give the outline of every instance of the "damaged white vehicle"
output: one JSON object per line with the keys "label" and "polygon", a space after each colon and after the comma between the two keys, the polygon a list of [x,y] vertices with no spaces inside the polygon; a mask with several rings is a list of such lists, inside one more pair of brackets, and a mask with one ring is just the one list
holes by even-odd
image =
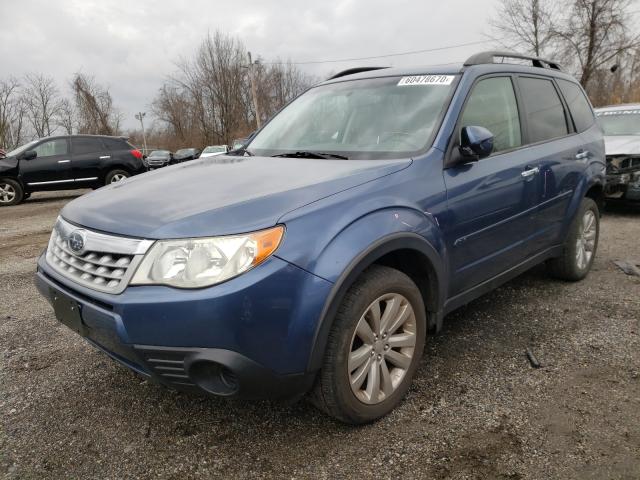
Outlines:
{"label": "damaged white vehicle", "polygon": [[627,104],[600,108],[595,110],[598,121],[604,132],[607,164],[605,194],[608,199],[616,199],[632,201],[640,201],[640,104]]}

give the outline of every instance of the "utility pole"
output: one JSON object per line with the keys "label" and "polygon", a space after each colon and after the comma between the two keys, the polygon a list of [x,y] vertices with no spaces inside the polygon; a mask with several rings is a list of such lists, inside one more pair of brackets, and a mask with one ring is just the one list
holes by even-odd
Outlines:
{"label": "utility pole", "polygon": [[135,118],[140,121],[141,125],[144,147],[144,155],[148,154],[145,130],[144,126],[143,119],[146,114],[146,112],[139,112],[135,114]]}
{"label": "utility pole", "polygon": [[258,100],[257,95],[257,91],[255,82],[254,69],[254,64],[252,60],[251,52],[248,52],[248,57],[249,63],[248,67],[249,71],[249,76],[251,85],[251,89],[254,107],[255,112],[257,129],[261,128],[261,122],[260,118]]}

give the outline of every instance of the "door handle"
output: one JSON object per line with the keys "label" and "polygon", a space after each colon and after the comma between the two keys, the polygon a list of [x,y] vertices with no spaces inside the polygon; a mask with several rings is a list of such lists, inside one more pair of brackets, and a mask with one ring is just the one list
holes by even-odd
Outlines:
{"label": "door handle", "polygon": [[69,163],[72,161],[68,159],[64,160],[60,160],[56,163],[62,164]]}
{"label": "door handle", "polygon": [[98,158],[102,160],[105,159],[109,159],[112,157],[109,155],[105,155],[107,156],[101,156]]}
{"label": "door handle", "polygon": [[588,158],[590,154],[590,152],[588,151],[580,151],[575,155],[575,159],[579,160]]}
{"label": "door handle", "polygon": [[533,168],[529,168],[521,172],[521,176],[526,178],[537,174],[538,172],[539,174],[540,169],[539,167],[535,167]]}

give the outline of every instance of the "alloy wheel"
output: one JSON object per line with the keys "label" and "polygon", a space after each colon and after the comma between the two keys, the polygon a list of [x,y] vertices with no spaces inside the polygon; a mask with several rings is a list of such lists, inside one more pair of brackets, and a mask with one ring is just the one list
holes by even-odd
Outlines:
{"label": "alloy wheel", "polygon": [[579,269],[583,270],[588,266],[594,253],[597,230],[597,223],[595,215],[592,210],[586,210],[582,218],[582,222],[577,241],[576,256],[576,262]]}
{"label": "alloy wheel", "polygon": [[112,176],[110,183],[117,183],[129,177],[123,174],[116,174]]}
{"label": "alloy wheel", "polygon": [[390,397],[402,382],[412,362],[417,338],[415,313],[410,303],[403,295],[390,293],[381,296],[371,303],[359,320],[352,338],[348,364],[348,373],[352,391],[359,400],[367,404],[377,404]]}
{"label": "alloy wheel", "polygon": [[11,203],[15,199],[16,195],[16,191],[13,185],[6,183],[0,183],[0,203]]}

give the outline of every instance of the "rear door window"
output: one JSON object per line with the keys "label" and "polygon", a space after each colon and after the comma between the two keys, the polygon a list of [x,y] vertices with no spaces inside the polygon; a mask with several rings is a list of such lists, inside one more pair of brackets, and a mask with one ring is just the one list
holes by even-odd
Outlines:
{"label": "rear door window", "polygon": [[565,80],[557,79],[557,82],[570,110],[577,131],[580,133],[591,127],[595,122],[593,111],[582,89],[578,84]]}
{"label": "rear door window", "polygon": [[521,77],[518,80],[523,100],[528,129],[528,143],[535,143],[561,137],[567,135],[569,131],[563,105],[551,80],[539,78]]}
{"label": "rear door window", "polygon": [[473,88],[466,105],[461,120],[461,126],[480,126],[488,129],[494,136],[494,153],[519,147],[522,143],[520,123],[516,99],[511,77],[492,77],[479,81]]}
{"label": "rear door window", "polygon": [[104,146],[99,138],[80,137],[78,138],[72,138],[72,153],[76,155],[88,154],[92,153],[96,153],[100,152],[104,150]]}

